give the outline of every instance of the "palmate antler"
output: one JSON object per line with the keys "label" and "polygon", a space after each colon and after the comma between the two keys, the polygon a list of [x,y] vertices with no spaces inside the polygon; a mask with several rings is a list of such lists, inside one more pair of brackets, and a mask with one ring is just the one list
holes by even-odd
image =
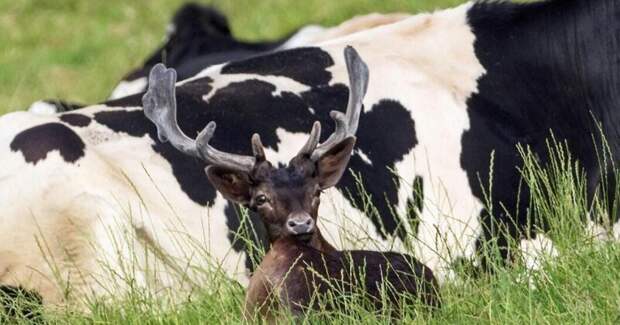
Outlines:
{"label": "palmate antler", "polygon": [[250,171],[256,162],[255,157],[226,153],[213,148],[209,143],[216,129],[216,123],[212,121],[204,128],[194,140],[185,135],[178,125],[177,118],[177,111],[175,95],[176,71],[172,69],[168,69],[162,64],[158,64],[150,71],[148,92],[142,98],[145,115],[156,125],[160,141],[164,142],[169,141],[175,148],[188,155],[200,158],[211,164],[242,171]]}
{"label": "palmate antler", "polygon": [[316,160],[340,142],[348,137],[355,136],[357,130],[363,104],[363,99],[367,91],[369,75],[368,67],[363,61],[353,47],[347,46],[344,51],[346,65],[349,77],[349,83],[350,89],[348,103],[346,113],[331,110],[330,115],[335,123],[335,129],[325,142],[319,144],[321,129],[321,125],[318,121],[314,123],[307,142],[297,155],[309,155],[311,159]]}
{"label": "palmate antler", "polygon": [[[178,125],[175,93],[176,73],[175,69],[168,69],[161,63],[153,67],[150,73],[148,90],[142,99],[145,115],[156,125],[159,139],[163,142],[168,141],[176,148],[185,154],[203,159],[210,164],[245,172],[250,172],[257,162],[265,161],[264,149],[258,134],[252,135],[252,144],[253,156],[240,155],[222,152],[212,147],[209,143],[215,131],[216,125],[214,121],[209,122],[194,140],[185,135]],[[336,125],[335,132],[324,142],[319,145],[320,131],[321,127],[319,122],[315,122],[307,142],[303,147],[299,154],[308,156],[315,160],[345,138],[354,136],[357,129],[362,106],[362,101],[367,89],[368,81],[368,69],[366,65],[352,47],[348,46],[344,50],[346,63],[350,81],[350,93],[346,113],[335,111],[329,112]]]}

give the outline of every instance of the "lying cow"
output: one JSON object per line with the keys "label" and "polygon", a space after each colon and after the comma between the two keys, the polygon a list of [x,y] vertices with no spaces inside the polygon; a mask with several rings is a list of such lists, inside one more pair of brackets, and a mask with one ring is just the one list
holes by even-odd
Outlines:
{"label": "lying cow", "polygon": [[[220,130],[212,145],[228,152],[247,155],[252,151],[247,141],[252,133],[260,133],[268,155],[283,165],[305,140],[313,120],[329,127],[329,111],[345,109],[349,88],[341,53],[346,45],[355,46],[373,71],[359,124],[358,145],[350,162],[351,173],[345,174],[337,188],[326,191],[319,213],[325,217],[319,224],[320,232],[340,249],[359,248],[410,252],[431,268],[441,283],[450,278],[454,262],[466,260],[478,261],[488,242],[499,243],[505,258],[514,258],[504,244],[509,239],[523,240],[521,248],[552,247],[550,239],[544,236],[545,222],[527,215],[531,198],[518,170],[523,162],[515,150],[515,144],[526,143],[544,164],[548,158],[545,140],[551,128],[557,138],[564,139],[585,170],[590,198],[596,191],[601,173],[613,167],[597,163],[591,134],[599,128],[592,117],[601,121],[600,128],[613,135],[617,125],[619,51],[614,32],[618,24],[618,9],[614,0],[555,0],[538,3],[517,4],[498,2],[468,3],[455,8],[415,16],[320,43],[313,47],[297,48],[215,66],[177,84],[178,122],[183,132],[193,137],[210,121],[229,126]],[[0,199],[1,213],[0,282],[36,290],[46,303],[61,302],[73,296],[121,294],[136,286],[156,290],[169,287],[178,290],[201,284],[214,268],[245,284],[254,260],[250,243],[239,236],[247,233],[257,246],[265,242],[264,229],[254,214],[247,220],[239,217],[235,206],[216,193],[204,176],[205,163],[184,155],[158,139],[155,127],[143,116],[140,94],[57,115],[40,116],[21,111],[0,117]],[[617,137],[609,137],[610,145],[615,151]],[[607,235],[619,236],[617,225]]]}

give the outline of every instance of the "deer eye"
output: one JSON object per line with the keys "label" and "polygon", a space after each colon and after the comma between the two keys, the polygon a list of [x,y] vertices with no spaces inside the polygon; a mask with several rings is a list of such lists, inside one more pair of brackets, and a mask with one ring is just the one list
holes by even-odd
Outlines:
{"label": "deer eye", "polygon": [[265,195],[261,194],[262,195],[258,195],[255,199],[255,202],[257,206],[260,206],[264,204],[268,201],[267,197]]}

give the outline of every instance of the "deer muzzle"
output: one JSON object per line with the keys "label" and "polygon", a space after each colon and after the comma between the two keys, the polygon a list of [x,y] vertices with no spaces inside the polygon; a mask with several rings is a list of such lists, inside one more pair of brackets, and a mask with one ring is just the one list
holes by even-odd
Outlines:
{"label": "deer muzzle", "polygon": [[287,230],[293,235],[297,236],[301,235],[305,235],[312,234],[315,229],[315,222],[313,218],[308,213],[304,212],[298,212],[296,213],[291,213],[288,218],[286,225]]}

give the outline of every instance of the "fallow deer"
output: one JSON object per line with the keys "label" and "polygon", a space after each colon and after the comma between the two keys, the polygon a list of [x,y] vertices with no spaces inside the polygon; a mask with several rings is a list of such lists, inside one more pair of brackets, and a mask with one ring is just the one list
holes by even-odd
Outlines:
{"label": "fallow deer", "polygon": [[295,157],[285,167],[276,167],[268,161],[259,134],[254,134],[251,140],[253,157],[222,152],[208,144],[215,131],[215,122],[210,122],[194,141],[180,131],[176,118],[176,105],[174,96],[175,71],[158,64],[151,73],[149,90],[144,97],[144,111],[148,118],[155,123],[161,140],[169,140],[173,146],[187,154],[203,159],[210,164],[205,170],[212,185],[227,199],[245,206],[259,214],[267,229],[271,247],[252,277],[246,297],[246,316],[253,317],[256,312],[271,319],[276,308],[285,307],[297,316],[309,308],[317,308],[318,304],[315,298],[336,287],[346,293],[362,289],[378,309],[383,306],[382,291],[390,303],[398,308],[398,299],[404,295],[415,298],[430,306],[439,306],[437,283],[431,270],[411,256],[392,252],[364,251],[360,250],[338,251],[322,236],[317,226],[318,208],[322,191],[336,185],[346,169],[356,140],[355,135],[368,82],[368,68],[351,46],[344,50],[350,82],[350,93],[346,113],[332,111],[331,116],[335,122],[335,131],[324,142],[320,142],[321,124],[315,121],[306,143]]}

